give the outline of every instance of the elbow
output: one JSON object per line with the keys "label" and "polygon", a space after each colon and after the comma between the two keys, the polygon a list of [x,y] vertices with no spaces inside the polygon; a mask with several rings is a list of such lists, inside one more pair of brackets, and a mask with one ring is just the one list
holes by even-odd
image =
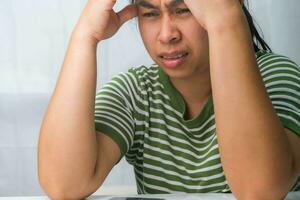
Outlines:
{"label": "elbow", "polygon": [[79,200],[87,198],[83,196],[71,195],[64,192],[58,192],[60,191],[54,192],[54,191],[50,193],[46,193],[48,197],[52,200]]}
{"label": "elbow", "polygon": [[51,189],[49,190],[44,190],[47,196],[52,200],[77,200],[84,199],[83,197],[77,196],[73,194],[71,195],[67,193],[66,192],[66,191],[59,190],[55,189]]}
{"label": "elbow", "polygon": [[72,189],[67,189],[63,187],[52,185],[41,185],[45,193],[50,199],[55,200],[75,200],[84,199],[89,196],[92,194],[89,194],[79,193],[78,190]]}
{"label": "elbow", "polygon": [[62,180],[57,179],[59,180],[50,179],[45,176],[39,175],[39,182],[41,187],[45,193],[50,199],[55,200],[76,200],[83,199],[91,195],[94,191],[85,186],[87,185],[81,184],[85,181],[80,181],[76,184],[72,183],[66,183],[66,182]]}
{"label": "elbow", "polygon": [[286,196],[288,192],[282,192],[282,188],[279,192],[278,190],[276,191],[275,189],[270,191],[271,190],[264,190],[264,188],[259,188],[261,189],[254,189],[243,192],[243,194],[238,195],[234,195],[240,200],[281,200],[285,199]]}
{"label": "elbow", "polygon": [[240,200],[281,200],[285,198],[289,191],[291,187],[291,182],[287,183],[287,181],[281,180],[271,180],[265,181],[258,179],[256,181],[252,182],[244,183],[247,185],[243,187],[240,187],[235,193],[233,190],[234,195]]}
{"label": "elbow", "polygon": [[75,193],[71,190],[59,184],[52,184],[42,179],[39,180],[42,189],[49,198],[53,200],[61,200],[82,199],[81,196]]}
{"label": "elbow", "polygon": [[52,200],[79,200],[84,199],[89,196],[80,196],[75,194],[75,195],[73,194],[71,195],[64,192],[52,192],[54,193],[50,193],[48,194],[47,192],[47,196]]}
{"label": "elbow", "polygon": [[237,199],[242,200],[280,200],[284,199],[294,184],[298,177],[299,171],[295,169],[294,165],[290,164],[291,165],[285,165],[277,168],[277,170],[271,169],[266,171],[265,173],[254,174],[247,176],[242,180],[234,180],[236,181],[232,190]]}

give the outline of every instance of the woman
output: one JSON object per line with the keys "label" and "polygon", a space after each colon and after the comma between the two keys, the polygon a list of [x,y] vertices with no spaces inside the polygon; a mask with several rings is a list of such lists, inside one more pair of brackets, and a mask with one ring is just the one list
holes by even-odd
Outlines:
{"label": "woman", "polygon": [[[134,166],[139,193],[206,192],[232,192],[239,199],[282,199],[294,185],[300,172],[300,101],[300,71],[295,64],[287,58],[259,49],[258,43],[252,41],[252,33],[264,49],[267,47],[254,28],[251,17],[239,0],[138,0],[118,13],[113,12],[114,0],[89,0],[73,33],[61,73],[42,125],[39,146],[39,171],[40,183],[48,195],[54,199],[77,199],[85,197],[96,191],[114,165],[125,155],[129,163]],[[96,47],[98,43],[113,36],[123,23],[137,16],[143,42],[148,52],[156,64],[146,67],[131,68],[127,73],[116,76],[97,93],[95,104],[96,72]]]}

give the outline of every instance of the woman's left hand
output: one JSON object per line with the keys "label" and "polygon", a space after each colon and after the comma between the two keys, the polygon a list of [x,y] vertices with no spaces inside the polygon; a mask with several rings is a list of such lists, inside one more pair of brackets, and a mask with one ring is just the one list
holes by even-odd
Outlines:
{"label": "woman's left hand", "polygon": [[230,20],[240,14],[242,10],[242,4],[243,0],[184,0],[185,3],[199,23],[207,30],[208,30],[209,26],[218,23],[224,23],[228,22],[225,20]]}

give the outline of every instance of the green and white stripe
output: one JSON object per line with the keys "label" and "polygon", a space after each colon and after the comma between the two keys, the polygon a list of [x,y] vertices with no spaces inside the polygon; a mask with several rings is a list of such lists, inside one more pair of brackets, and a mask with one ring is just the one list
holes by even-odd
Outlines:
{"label": "green and white stripe", "polygon": [[[185,113],[185,104],[181,95],[173,86],[166,74],[156,65],[147,67],[143,66],[131,69],[126,73],[122,73],[112,78],[96,95],[95,120],[96,130],[109,136],[117,143],[120,148],[122,155],[126,157],[127,161],[134,166],[136,177],[138,193],[177,193],[218,192],[231,192],[226,181],[221,164],[217,140],[216,127],[212,96],[208,101],[199,115],[191,120],[184,119]],[[265,85],[273,105],[283,125],[300,136],[300,70],[296,64],[286,57],[266,52],[261,50],[256,56]],[[299,188],[295,185],[294,189]]]}

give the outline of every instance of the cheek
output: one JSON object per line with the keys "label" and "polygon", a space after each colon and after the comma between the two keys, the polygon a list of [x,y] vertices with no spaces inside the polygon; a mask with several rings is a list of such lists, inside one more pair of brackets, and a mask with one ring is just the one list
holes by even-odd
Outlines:
{"label": "cheek", "polygon": [[[203,29],[198,23],[197,25],[186,27],[185,26],[182,30],[184,31],[184,39],[188,44],[197,49],[201,49],[206,50],[207,47],[208,49],[208,34],[205,29]],[[190,28],[193,27],[195,28]]]}
{"label": "cheek", "polygon": [[184,20],[178,20],[177,26],[181,33],[182,37],[182,39],[186,42],[191,45],[199,45],[199,43],[205,42],[208,40],[208,36],[207,32],[198,22],[193,16],[189,17]]}
{"label": "cheek", "polygon": [[154,53],[155,45],[156,35],[155,26],[149,26],[139,22],[139,29],[141,37],[143,41],[145,47],[150,55]]}

